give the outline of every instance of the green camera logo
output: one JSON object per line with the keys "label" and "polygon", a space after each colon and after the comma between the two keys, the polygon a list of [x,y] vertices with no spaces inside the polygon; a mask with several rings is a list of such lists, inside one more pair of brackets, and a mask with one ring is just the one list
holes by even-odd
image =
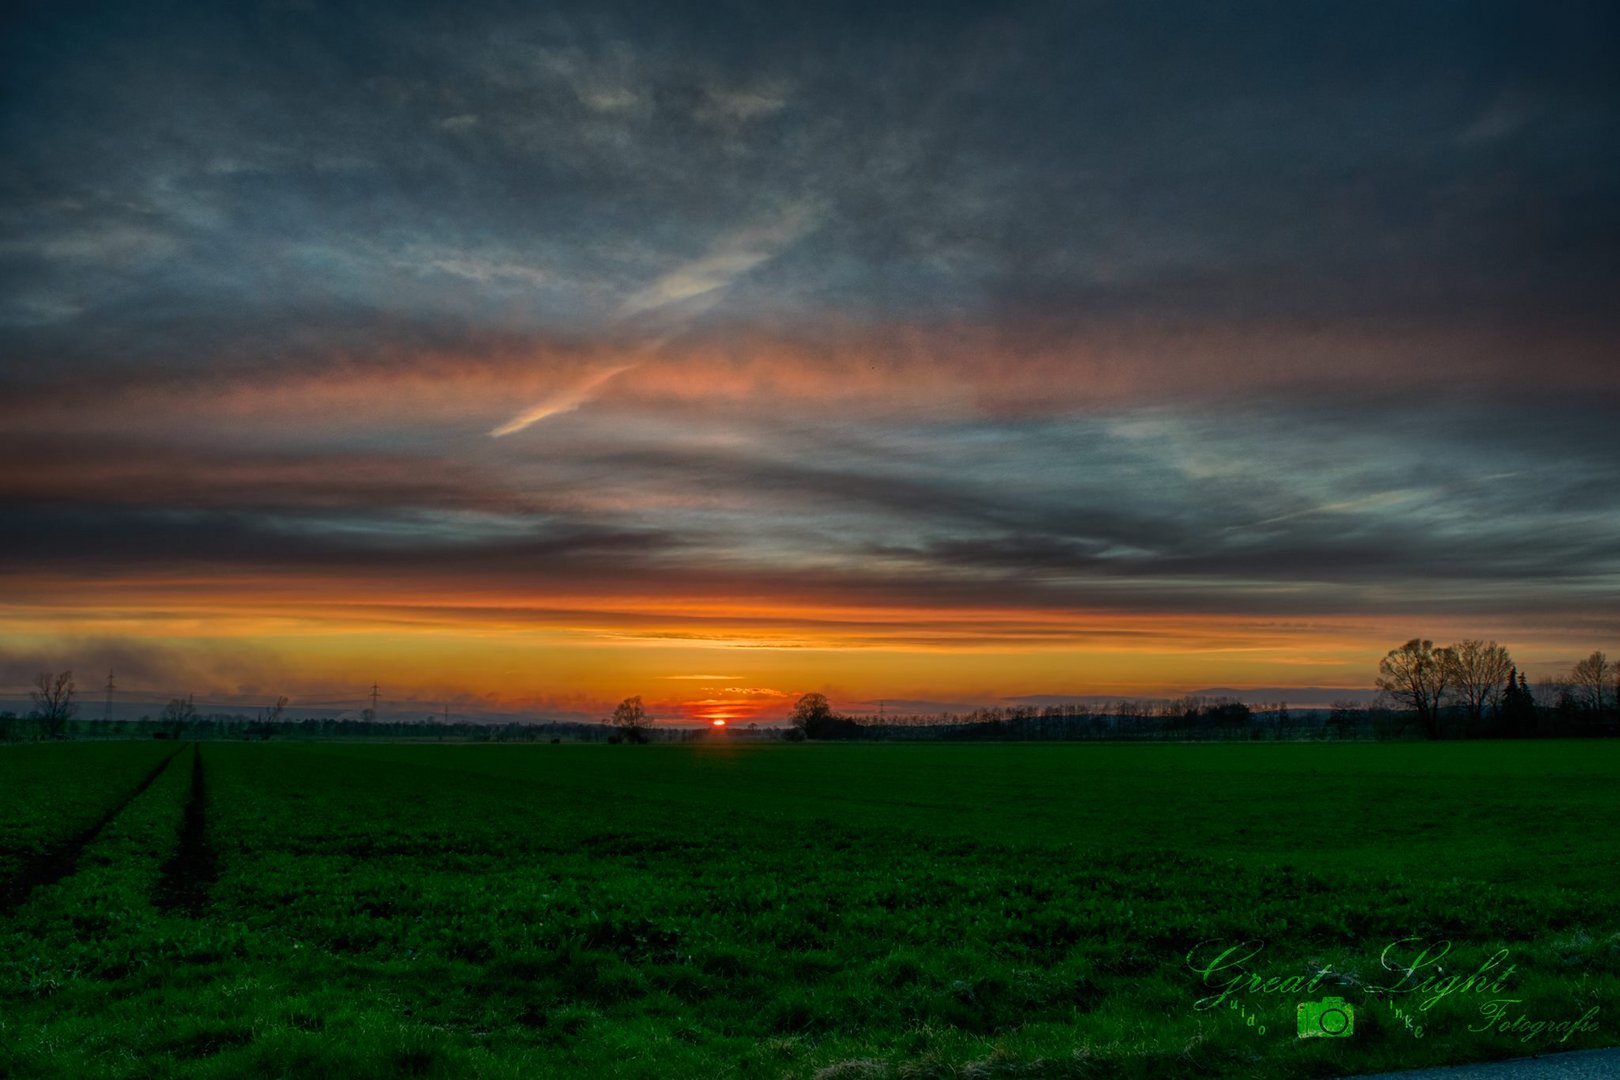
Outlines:
{"label": "green camera logo", "polygon": [[1346,1037],[1353,1033],[1354,1009],[1340,997],[1325,997],[1321,1001],[1300,1003],[1296,1009],[1298,1037]]}

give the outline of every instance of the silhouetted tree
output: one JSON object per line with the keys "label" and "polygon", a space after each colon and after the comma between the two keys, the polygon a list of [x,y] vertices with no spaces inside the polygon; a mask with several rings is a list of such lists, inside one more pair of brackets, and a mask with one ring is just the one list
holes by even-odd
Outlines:
{"label": "silhouetted tree", "polygon": [[1454,695],[1467,712],[1472,732],[1478,732],[1487,706],[1496,707],[1504,687],[1504,681],[1510,677],[1514,666],[1506,649],[1495,642],[1468,639],[1451,646],[1447,653],[1449,665],[1447,681],[1453,689]]}
{"label": "silhouetted tree", "polygon": [[613,725],[620,730],[624,738],[633,743],[647,743],[650,723],[646,715],[641,697],[638,695],[624,699],[615,709],[612,719]]}
{"label": "silhouetted tree", "polygon": [[1510,672],[1501,692],[1498,708],[1502,733],[1511,737],[1525,736],[1533,733],[1536,726],[1535,704],[1522,673],[1515,669]]}
{"label": "silhouetted tree", "polygon": [[1377,687],[1398,703],[1416,712],[1428,738],[1435,739],[1441,738],[1440,711],[1453,663],[1448,649],[1436,649],[1431,640],[1413,639],[1398,648],[1390,651],[1380,663]]}
{"label": "silhouetted tree", "polygon": [[193,704],[192,698],[189,694],[186,698],[173,698],[164,708],[160,720],[169,730],[173,737],[177,737],[196,719],[196,711]]}
{"label": "silhouetted tree", "polygon": [[829,703],[823,693],[811,692],[802,695],[795,703],[791,719],[792,725],[808,738],[814,738],[822,734],[834,716]]}
{"label": "silhouetted tree", "polygon": [[1577,663],[1571,671],[1571,682],[1581,704],[1596,713],[1603,714],[1609,701],[1607,683],[1614,672],[1614,667],[1602,651],[1594,651],[1591,655]]}
{"label": "silhouetted tree", "polygon": [[39,723],[42,734],[48,738],[61,738],[78,705],[74,702],[75,686],[72,671],[68,670],[53,676],[47,672],[41,672],[34,679],[34,689],[29,693],[34,705],[33,716]]}

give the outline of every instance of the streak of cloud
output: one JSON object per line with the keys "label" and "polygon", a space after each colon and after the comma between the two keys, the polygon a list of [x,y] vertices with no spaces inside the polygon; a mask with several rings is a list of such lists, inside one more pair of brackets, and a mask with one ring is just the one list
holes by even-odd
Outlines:
{"label": "streak of cloud", "polygon": [[1361,498],[1328,503],[1274,516],[1246,525],[1232,526],[1229,531],[1268,526],[1310,516],[1330,514],[1345,514],[1357,511],[1394,506],[1425,496],[1425,492],[1416,489],[1374,493]]}
{"label": "streak of cloud", "polygon": [[634,362],[610,367],[593,373],[570,386],[562,388],[490,431],[490,436],[498,438],[519,432],[539,421],[575,410],[585,404],[600,387],[619,374],[636,366]]}
{"label": "streak of cloud", "polygon": [[769,219],[728,234],[714,243],[705,255],[684,263],[628,297],[619,308],[620,318],[627,318],[713,294],[728,287],[745,274],[776,257],[816,226],[819,214],[813,202],[797,202]]}
{"label": "streak of cloud", "polygon": [[[677,331],[679,326],[708,305],[691,306],[690,301],[712,301],[743,275],[774,258],[814,227],[818,215],[813,203],[799,201],[769,219],[728,234],[715,243],[704,257],[683,264],[627,298],[617,312],[620,321],[631,320],[674,305],[687,305],[676,324],[664,326],[656,336],[644,342],[637,350],[645,355],[655,354]],[[603,370],[544,399],[492,430],[489,435],[499,438],[516,433],[540,421],[578,409],[593,397],[594,393],[616,375],[643,362],[639,361]]]}

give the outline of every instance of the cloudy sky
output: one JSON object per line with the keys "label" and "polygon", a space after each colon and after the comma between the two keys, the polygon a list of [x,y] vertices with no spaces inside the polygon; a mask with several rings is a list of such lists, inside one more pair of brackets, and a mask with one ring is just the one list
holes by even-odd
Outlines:
{"label": "cloudy sky", "polygon": [[376,679],[389,699],[589,715],[634,692],[665,716],[770,717],[807,689],[857,711],[882,698],[975,703],[1028,694],[1155,693],[1204,686],[1369,686],[1382,653],[1410,636],[1498,638],[1537,676],[1620,639],[1620,16],[1611,3],[1079,3],[998,5],[369,3],[27,3],[7,9],[0,56],[0,695],[47,666],[223,700],[355,698]]}

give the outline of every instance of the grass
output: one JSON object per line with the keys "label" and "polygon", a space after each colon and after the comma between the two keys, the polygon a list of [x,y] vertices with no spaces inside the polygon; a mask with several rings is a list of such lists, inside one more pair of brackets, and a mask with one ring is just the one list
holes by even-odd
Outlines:
{"label": "grass", "polygon": [[[0,1074],[76,1077],[394,1076],[1063,1077],[1318,1077],[1615,1044],[1613,1007],[1620,999],[1620,744],[1555,742],[1439,745],[419,746],[373,744],[209,744],[186,750],[86,843],[69,876],[35,889],[0,927]],[[23,818],[30,793],[102,783],[77,795],[78,827],[121,799],[161,755],[133,744],[6,750],[0,773],[36,778],[0,794],[0,814]],[[1401,978],[1379,961],[1387,954],[1409,965],[1422,946],[1449,939],[1451,953],[1412,978],[1470,973],[1505,948],[1498,995],[1377,992]],[[1295,1004],[1336,993],[1357,1009],[1351,1038],[1297,1039]],[[1201,974],[1193,967],[1246,940],[1248,981],[1210,1008],[1236,969]],[[74,757],[126,752],[120,788]],[[1506,1019],[1527,1016],[1517,1032],[1489,1031],[1479,1007],[1504,995]],[[1534,1022],[1571,1021],[1597,1006],[1590,1030],[1529,1032]],[[1278,982],[1326,968],[1314,995]],[[1425,1028],[1417,1039],[1396,1008]]]}
{"label": "grass", "polygon": [[148,744],[76,744],[53,743],[4,748],[0,753],[0,889],[28,872],[30,864],[38,860],[52,841],[84,831],[139,783],[140,779],[173,752],[173,747]]}

